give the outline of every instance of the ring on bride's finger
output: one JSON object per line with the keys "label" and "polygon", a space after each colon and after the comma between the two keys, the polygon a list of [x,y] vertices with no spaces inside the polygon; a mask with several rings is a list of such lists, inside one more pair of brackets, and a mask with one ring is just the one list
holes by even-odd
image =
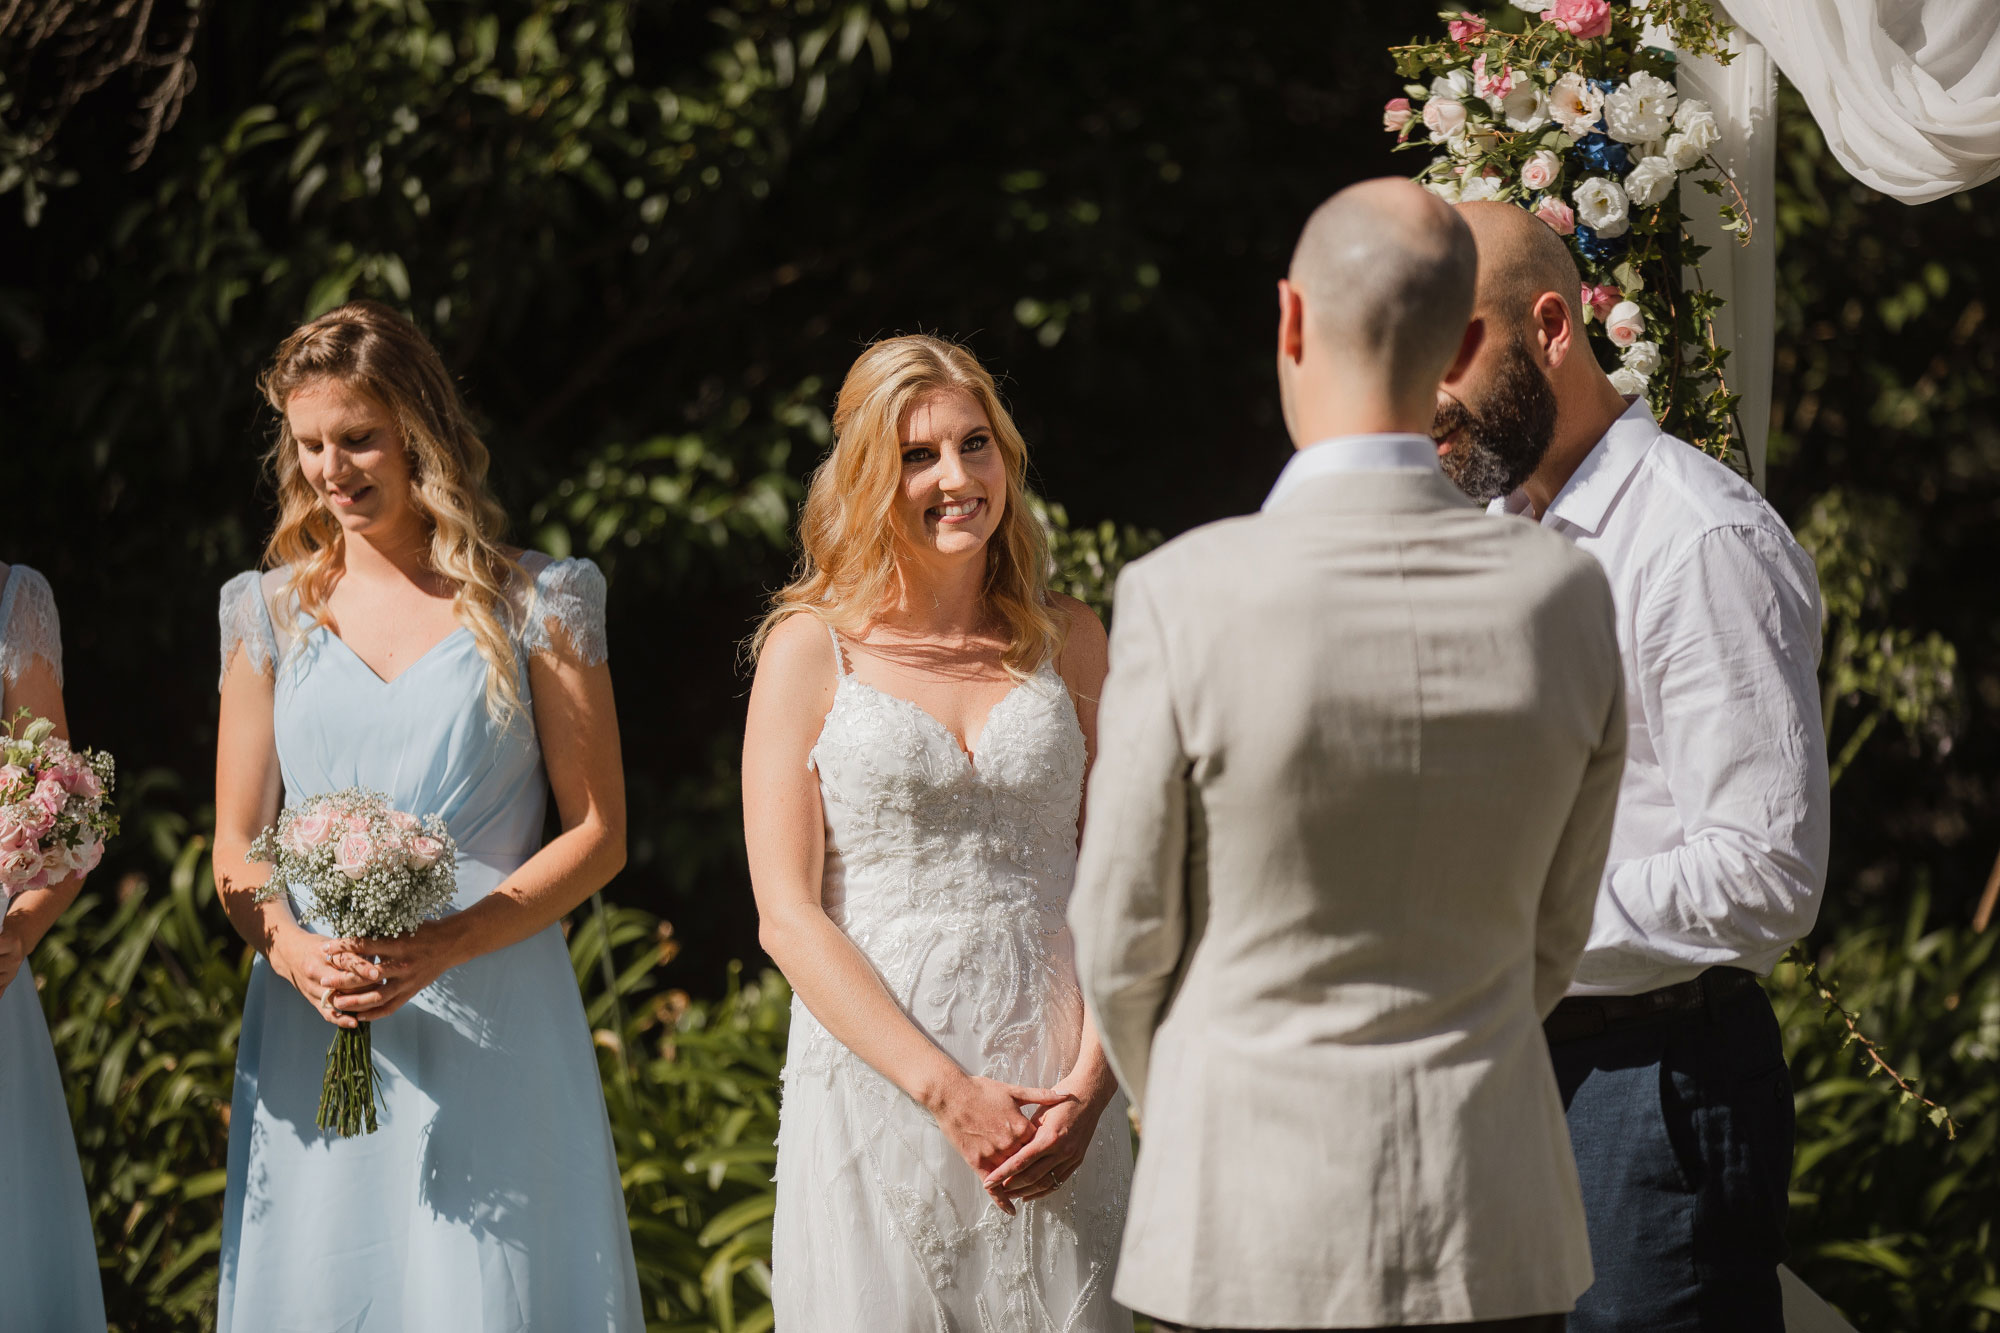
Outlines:
{"label": "ring on bride's finger", "polygon": [[332,993],[331,986],[326,986],[323,990],[321,999],[319,1003],[321,1007],[329,1007]]}

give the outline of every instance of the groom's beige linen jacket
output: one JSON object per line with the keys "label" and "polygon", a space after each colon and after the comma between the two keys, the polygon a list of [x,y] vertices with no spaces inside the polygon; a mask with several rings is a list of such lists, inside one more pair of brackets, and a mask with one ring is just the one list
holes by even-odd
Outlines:
{"label": "groom's beige linen jacket", "polygon": [[1484,1320],[1567,1310],[1592,1278],[1578,1181],[1540,1021],[1563,994],[1588,934],[1625,754],[1624,703],[1610,589],[1597,563],[1549,531],[1487,518],[1430,468],[1314,477],[1255,515],[1199,528],[1129,567],[1120,579],[1072,922],[1082,983],[1114,1068],[1142,1115],[1141,1147],[1115,1295],[1133,1309],[1196,1327],[1342,1328]]}

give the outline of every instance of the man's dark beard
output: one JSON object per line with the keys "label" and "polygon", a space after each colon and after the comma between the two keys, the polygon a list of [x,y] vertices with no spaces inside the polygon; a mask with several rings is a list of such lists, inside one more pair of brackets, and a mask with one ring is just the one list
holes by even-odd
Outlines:
{"label": "man's dark beard", "polygon": [[1503,352],[1492,384],[1475,412],[1454,398],[1439,409],[1431,432],[1436,440],[1458,435],[1440,461],[1447,476],[1470,497],[1483,503],[1512,493],[1534,473],[1550,446],[1557,414],[1557,401],[1547,378],[1525,340],[1517,337]]}

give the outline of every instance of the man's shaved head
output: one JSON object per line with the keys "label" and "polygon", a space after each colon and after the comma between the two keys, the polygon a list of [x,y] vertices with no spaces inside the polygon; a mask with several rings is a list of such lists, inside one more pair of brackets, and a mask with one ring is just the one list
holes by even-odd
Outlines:
{"label": "man's shaved head", "polygon": [[1561,296],[1569,307],[1572,322],[1580,329],[1583,323],[1580,305],[1582,280],[1568,245],[1546,222],[1516,204],[1494,201],[1481,201],[1458,205],[1458,214],[1469,226],[1477,246],[1479,261],[1477,313],[1510,334],[1525,323],[1539,296],[1552,292]]}
{"label": "man's shaved head", "polygon": [[1304,302],[1310,336],[1320,354],[1378,369],[1388,398],[1396,401],[1427,400],[1460,348],[1472,312],[1479,264],[1471,231],[1449,206],[1413,182],[1385,177],[1348,186],[1319,206],[1303,229],[1288,276]]}

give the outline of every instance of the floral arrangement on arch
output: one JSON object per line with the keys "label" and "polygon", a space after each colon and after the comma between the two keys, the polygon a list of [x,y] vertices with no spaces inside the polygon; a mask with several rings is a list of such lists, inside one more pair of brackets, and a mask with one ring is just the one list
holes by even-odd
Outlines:
{"label": "floral arrangement on arch", "polygon": [[1442,12],[1447,36],[1392,49],[1407,94],[1386,103],[1383,123],[1403,148],[1434,154],[1416,179],[1448,201],[1505,200],[1527,207],[1569,242],[1583,277],[1582,304],[1593,347],[1621,393],[1645,395],[1664,428],[1721,459],[1740,461],[1735,403],[1723,375],[1727,351],[1716,344],[1712,315],[1722,302],[1700,282],[1697,262],[1705,250],[1684,233],[1683,177],[1722,198],[1723,226],[1748,242],[1746,203],[1712,153],[1721,132],[1711,107],[1675,91],[1676,54],[1660,43],[1726,61],[1728,30],[1704,0],[1513,0],[1490,18],[1471,12]]}

